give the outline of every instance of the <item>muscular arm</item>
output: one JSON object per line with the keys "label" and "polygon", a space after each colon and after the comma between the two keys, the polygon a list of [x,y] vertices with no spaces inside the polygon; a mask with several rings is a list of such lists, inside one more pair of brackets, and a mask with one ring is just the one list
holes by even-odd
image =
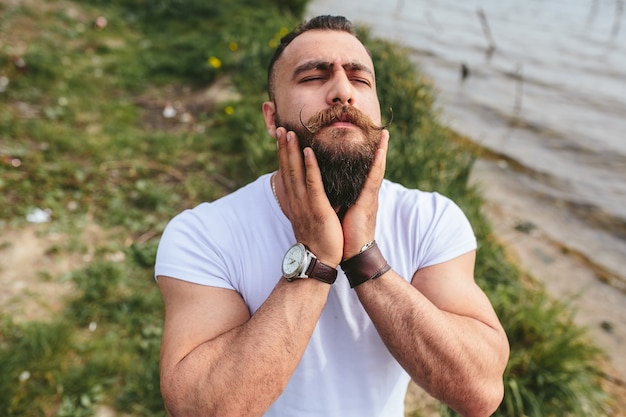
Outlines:
{"label": "muscular arm", "polygon": [[[390,352],[421,387],[465,416],[487,416],[497,408],[503,397],[502,377],[508,358],[509,348],[506,336],[488,299],[474,282],[475,251],[454,259],[416,271],[410,284],[392,270],[376,279],[368,281],[356,287],[357,294]],[[378,206],[378,194],[384,175],[388,136],[386,132],[382,137],[375,161],[357,201],[347,212],[342,223],[344,239],[343,258],[348,259],[357,254],[364,243],[374,240],[375,223]]]}
{"label": "muscular arm", "polygon": [[166,277],[159,277],[159,284],[165,304],[166,313],[161,354],[161,390],[169,415],[174,417],[193,416],[262,416],[282,392],[301,358],[326,301],[330,286],[315,280],[301,280],[290,283],[280,280],[270,296],[252,317],[240,295],[232,290],[201,286]]}
{"label": "muscular arm", "polygon": [[444,402],[464,416],[487,416],[493,413],[502,400],[503,392],[502,376],[508,359],[509,348],[506,336],[486,296],[473,281],[474,251],[453,260],[419,270],[413,278],[411,285],[391,270],[381,277],[358,286],[356,290],[360,299],[389,350],[416,382],[432,395]]}
{"label": "muscular arm", "polygon": [[[328,297],[330,285],[313,279],[298,280],[291,282],[281,279],[263,305],[251,316],[242,298],[235,291],[194,285],[162,276],[159,281],[165,304],[166,314],[161,359],[161,389],[168,412],[174,417],[194,416],[255,416],[263,414],[283,391],[302,356]],[[288,134],[281,128],[277,137],[280,171],[278,178],[281,192],[287,195],[284,206],[292,224],[297,241],[306,244],[324,264],[336,267],[340,261],[343,239],[338,218],[325,196],[320,173],[310,148],[305,154],[306,172],[295,134]]]}

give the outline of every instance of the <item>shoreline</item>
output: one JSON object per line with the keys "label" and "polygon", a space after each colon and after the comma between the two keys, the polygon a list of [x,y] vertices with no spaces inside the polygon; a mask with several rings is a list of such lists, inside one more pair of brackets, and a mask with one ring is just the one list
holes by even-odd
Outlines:
{"label": "shoreline", "polygon": [[507,168],[492,160],[478,159],[472,170],[469,184],[476,186],[484,199],[482,210],[492,227],[492,232],[523,271],[542,284],[552,298],[565,302],[574,309],[574,323],[586,328],[588,338],[604,351],[609,365],[606,380],[613,385],[620,398],[626,399],[626,357],[623,353],[626,349],[626,293],[617,286],[610,285],[595,266],[576,253],[565,250],[541,225],[551,221],[552,214],[545,204],[513,181],[511,175],[506,175]]}

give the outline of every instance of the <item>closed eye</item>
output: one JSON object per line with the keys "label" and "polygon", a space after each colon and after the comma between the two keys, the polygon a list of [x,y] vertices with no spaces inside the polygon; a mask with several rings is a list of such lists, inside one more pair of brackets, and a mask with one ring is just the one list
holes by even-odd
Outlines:
{"label": "closed eye", "polygon": [[300,83],[303,83],[315,81],[322,81],[326,79],[326,77],[320,76],[311,76],[309,77],[301,78]]}
{"label": "closed eye", "polygon": [[371,84],[370,80],[363,78],[353,78],[352,81],[355,82],[364,84],[368,86],[371,86]]}

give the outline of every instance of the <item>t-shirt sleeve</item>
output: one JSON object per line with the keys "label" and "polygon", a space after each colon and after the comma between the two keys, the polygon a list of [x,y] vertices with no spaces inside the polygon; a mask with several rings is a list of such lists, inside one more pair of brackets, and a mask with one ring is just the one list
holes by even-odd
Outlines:
{"label": "t-shirt sleeve", "polygon": [[419,247],[420,268],[445,262],[476,249],[477,241],[469,221],[458,205],[448,198],[437,193],[432,193],[430,202],[431,216],[423,217],[423,222],[420,226],[424,232]]}
{"label": "t-shirt sleeve", "polygon": [[172,219],[165,229],[158,246],[155,265],[155,280],[160,276],[166,276],[198,284],[230,289],[235,289],[228,278],[229,276],[227,263],[219,247],[211,239],[211,233],[206,229],[198,212],[200,208],[183,212]]}

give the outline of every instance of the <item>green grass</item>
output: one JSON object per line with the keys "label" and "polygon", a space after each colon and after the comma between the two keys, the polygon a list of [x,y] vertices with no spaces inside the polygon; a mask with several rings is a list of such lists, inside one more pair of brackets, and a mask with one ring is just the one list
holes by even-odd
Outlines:
{"label": "green grass", "polygon": [[[75,287],[61,312],[45,320],[22,322],[2,312],[0,326],[0,414],[10,416],[90,416],[98,406],[107,406],[131,416],[164,416],[158,385],[158,356],[163,311],[159,292],[151,276],[158,238],[167,221],[181,210],[218,197],[276,167],[275,142],[266,134],[259,106],[265,98],[265,68],[279,35],[295,24],[306,2],[297,0],[216,2],[169,0],[158,2],[121,0],[43,1],[35,5],[0,0],[0,74],[10,81],[0,96],[0,230],[23,228],[26,214],[35,207],[52,209],[53,221],[41,231],[63,233],[69,238],[54,248],[55,257],[87,252],[79,236],[84,225],[94,222],[107,231],[88,264],[63,277],[45,276],[46,281],[70,279]],[[382,109],[394,108],[387,177],[413,187],[441,192],[457,200],[469,216],[479,239],[478,282],[488,293],[510,337],[513,354],[505,375],[506,397],[498,416],[601,416],[604,403],[597,368],[600,352],[586,341],[585,333],[572,323],[569,307],[550,300],[539,286],[529,284],[491,236],[489,223],[480,215],[481,196],[466,184],[475,155],[459,136],[441,124],[433,110],[434,88],[422,79],[400,47],[369,37],[365,29],[362,34],[376,59]],[[226,81],[236,93],[223,103],[203,94],[215,81]],[[177,120],[165,120],[160,112],[168,99],[181,101]],[[107,27],[98,31],[92,24],[99,15],[107,17]],[[187,111],[187,123],[179,116]]]}

